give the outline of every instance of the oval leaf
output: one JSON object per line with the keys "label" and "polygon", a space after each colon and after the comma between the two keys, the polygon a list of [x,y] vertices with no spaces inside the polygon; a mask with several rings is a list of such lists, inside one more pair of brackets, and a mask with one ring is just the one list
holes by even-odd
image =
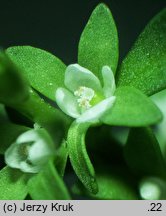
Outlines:
{"label": "oval leaf", "polygon": [[103,117],[103,122],[110,125],[119,126],[134,126],[138,127],[142,126],[146,126],[154,124],[158,122],[162,119],[162,115],[160,111],[157,107],[148,97],[143,94],[138,90],[130,87],[120,87],[122,88],[117,88],[116,93],[115,91],[116,100],[111,110],[107,115]]}
{"label": "oval leaf", "polygon": [[67,142],[70,160],[74,170],[80,180],[88,190],[92,193],[97,193],[98,189],[97,182],[96,184],[95,172],[92,164],[87,153],[85,143],[85,136],[87,131],[90,126],[90,124],[86,123],[78,124],[74,122],[71,126],[69,130],[68,135]]}
{"label": "oval leaf", "polygon": [[8,48],[6,52],[11,59],[17,66],[21,68],[23,72],[29,81],[32,87],[34,88],[49,98],[53,100],[55,100],[55,93],[57,88],[59,87],[63,87],[64,85],[64,74],[66,67],[60,60],[53,55],[43,50],[36,48],[28,46],[16,46],[18,47],[14,47]]}
{"label": "oval leaf", "polygon": [[166,9],[165,9],[153,18],[139,37],[137,41],[123,62],[118,75],[118,86],[132,86],[138,88],[146,94],[151,95],[165,88],[166,88],[166,23]]}
{"label": "oval leaf", "polygon": [[89,69],[91,71],[102,80],[101,70],[104,65],[109,65],[115,73],[118,61],[118,38],[116,26],[114,22],[114,20],[110,11],[107,6],[103,4],[99,4],[93,12],[81,36],[79,44],[78,61],[79,64],[84,67]]}

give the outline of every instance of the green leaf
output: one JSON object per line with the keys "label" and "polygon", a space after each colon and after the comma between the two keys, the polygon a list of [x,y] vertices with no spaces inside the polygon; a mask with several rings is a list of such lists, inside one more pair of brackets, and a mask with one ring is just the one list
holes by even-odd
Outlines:
{"label": "green leaf", "polygon": [[124,148],[125,158],[129,167],[133,170],[132,171],[138,175],[148,175],[155,176],[166,177],[165,170],[166,172],[166,165],[163,158],[159,145],[151,129],[149,128],[134,128],[130,131],[127,143]]}
{"label": "green leaf", "polygon": [[6,166],[0,172],[0,200],[22,200],[26,197],[27,193],[27,188],[26,183],[27,179],[27,175],[26,175],[19,171],[15,169],[12,169]]}
{"label": "green leaf", "polygon": [[0,101],[1,103],[10,104],[17,103],[27,99],[28,95],[28,85],[21,73],[20,75],[18,70],[8,57],[6,54],[1,51],[0,54]]}
{"label": "green leaf", "polygon": [[8,48],[6,52],[11,59],[17,66],[21,68],[23,72],[29,81],[32,87],[34,88],[49,98],[53,100],[55,100],[55,93],[57,88],[59,87],[63,87],[64,85],[64,74],[66,67],[60,60],[53,55],[43,50],[36,48],[28,46],[18,46],[14,47]]}
{"label": "green leaf", "polygon": [[89,69],[91,71],[102,80],[101,70],[104,65],[109,65],[115,73],[118,61],[118,39],[117,30],[111,13],[107,6],[103,4],[99,4],[93,12],[81,36],[81,38],[79,44],[78,63],[82,66]]}
{"label": "green leaf", "polygon": [[163,10],[151,20],[151,21],[146,27],[123,62],[119,71],[118,76],[118,83],[117,81],[118,86],[133,86],[139,89],[149,96],[161,90],[166,88],[166,25],[165,27],[166,19],[166,9]]}
{"label": "green leaf", "polygon": [[80,195],[84,194],[92,199],[103,200],[134,200],[138,199],[138,198],[135,191],[133,189],[131,185],[121,176],[115,175],[116,174],[105,175],[107,174],[101,175],[101,174],[97,176],[97,179],[99,190],[100,191],[96,194],[89,193],[89,192],[82,189],[79,185],[75,185],[73,188],[73,192]]}
{"label": "green leaf", "polygon": [[46,128],[51,135],[54,141],[58,143],[61,142],[62,138],[64,138],[64,135],[69,126],[70,122],[71,122],[69,118],[63,113],[59,110],[53,107],[47,103],[42,99],[32,90],[30,90],[30,95],[29,99],[22,103],[11,106],[34,122],[38,123],[42,127]]}
{"label": "green leaf", "polygon": [[70,160],[74,170],[80,180],[89,191],[95,194],[96,193],[97,193],[98,189],[97,182],[96,184],[95,172],[88,155],[86,150],[85,141],[85,136],[87,131],[90,126],[90,124],[88,123],[77,124],[76,122],[73,122],[68,132],[68,136],[67,141],[68,148]]}
{"label": "green leaf", "polygon": [[154,103],[146,96],[138,90],[134,88],[128,87],[120,87],[122,88],[117,88],[116,93],[115,91],[116,100],[111,110],[108,114],[103,117],[103,122],[110,125],[119,126],[131,126],[136,127],[152,125],[158,122],[162,119],[162,115],[160,111]]}
{"label": "green leaf", "polygon": [[0,154],[4,154],[4,153],[9,146],[16,140],[18,136],[28,130],[29,128],[19,125],[14,124],[9,122],[5,122],[1,124],[0,125]]}
{"label": "green leaf", "polygon": [[65,185],[63,181],[58,174],[58,173],[55,168],[52,161],[50,161],[43,169],[42,171],[30,179],[28,183],[28,191],[33,200],[66,200],[70,199],[70,196]]}

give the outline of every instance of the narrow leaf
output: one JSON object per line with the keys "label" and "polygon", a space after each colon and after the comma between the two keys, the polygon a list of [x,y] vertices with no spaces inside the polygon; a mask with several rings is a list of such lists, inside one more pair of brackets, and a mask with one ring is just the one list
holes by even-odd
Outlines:
{"label": "narrow leaf", "polygon": [[26,185],[27,175],[15,169],[12,169],[6,166],[0,172],[0,200],[22,200],[26,197],[27,193],[27,187]]}
{"label": "narrow leaf", "polygon": [[138,90],[134,88],[128,87],[120,87],[122,88],[117,88],[116,93],[115,91],[116,100],[111,110],[107,115],[103,117],[103,122],[110,125],[119,126],[131,126],[136,127],[152,125],[158,122],[162,119],[162,115],[160,111],[157,107],[148,97],[143,94]]}
{"label": "narrow leaf", "polygon": [[158,143],[151,129],[149,128],[134,128],[130,131],[127,143],[124,148],[125,158],[129,166],[133,171],[135,173],[142,176],[147,175],[155,176],[166,177],[165,170],[166,170],[166,166]]}
{"label": "narrow leaf", "polygon": [[102,80],[101,70],[104,65],[109,65],[115,73],[118,61],[118,38],[116,26],[114,22],[114,20],[111,13],[109,9],[106,5],[102,4],[99,4],[93,12],[81,36],[79,44],[78,63],[82,66],[89,69],[90,70],[97,76]]}
{"label": "narrow leaf", "polygon": [[44,168],[42,171],[30,179],[28,183],[28,191],[33,200],[66,200],[70,199],[70,196],[65,185],[63,181],[58,174],[51,160]]}
{"label": "narrow leaf", "polygon": [[69,154],[70,160],[74,170],[80,180],[89,191],[95,194],[96,192],[97,194],[98,189],[97,182],[96,184],[95,172],[92,164],[87,153],[85,143],[85,136],[87,131],[90,126],[88,123],[86,123],[78,124],[74,122],[71,126],[69,130],[68,135],[67,141]]}
{"label": "narrow leaf", "polygon": [[123,62],[118,74],[118,86],[133,86],[139,89],[149,96],[161,90],[166,88],[166,9],[165,9],[154,17],[146,27]]}
{"label": "narrow leaf", "polygon": [[11,59],[23,72],[29,81],[32,87],[34,88],[49,98],[53,100],[55,100],[55,93],[57,88],[59,87],[63,87],[64,85],[64,74],[66,67],[60,60],[53,55],[43,50],[36,48],[28,46],[18,46],[14,47],[8,48],[6,52]]}

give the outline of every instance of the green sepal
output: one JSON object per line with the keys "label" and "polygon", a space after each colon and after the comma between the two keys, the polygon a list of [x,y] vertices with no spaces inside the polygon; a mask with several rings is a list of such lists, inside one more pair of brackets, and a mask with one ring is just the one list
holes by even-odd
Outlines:
{"label": "green sepal", "polygon": [[118,86],[131,86],[135,87],[139,89],[147,95],[151,95],[160,91],[166,88],[166,29],[165,25],[166,21],[166,9],[164,9],[152,19],[145,29],[141,34],[131,50],[126,57],[123,62],[120,68],[117,78],[117,82]]}
{"label": "green sepal", "polygon": [[118,61],[119,52],[118,49],[118,38],[116,26],[110,10],[109,9],[105,4],[99,4],[95,9],[92,14],[81,36],[79,44],[78,59],[78,63],[82,66],[89,69],[91,71],[102,81],[102,77],[101,70],[104,65],[106,65],[110,66],[114,73],[115,73]]}
{"label": "green sepal", "polygon": [[48,164],[44,167],[42,171],[31,178],[28,182],[28,191],[32,199],[37,200],[69,200],[70,198],[70,196],[66,187],[63,181],[59,175],[56,169],[52,160],[50,160]]}
{"label": "green sepal", "polygon": [[98,192],[98,186],[96,182],[95,172],[92,164],[87,153],[85,143],[85,136],[87,131],[90,126],[90,124],[88,123],[83,123],[79,124],[75,122],[73,122],[73,123],[69,129],[68,133],[67,142],[68,149],[70,161],[75,172],[79,179],[87,189],[88,190],[92,193],[94,193],[94,194]]}

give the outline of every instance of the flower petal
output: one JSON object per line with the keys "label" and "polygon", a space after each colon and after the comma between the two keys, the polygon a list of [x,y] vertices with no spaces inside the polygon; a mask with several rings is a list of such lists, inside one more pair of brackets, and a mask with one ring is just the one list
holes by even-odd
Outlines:
{"label": "flower petal", "polygon": [[38,136],[34,143],[30,146],[29,151],[28,158],[27,158],[34,166],[37,165],[42,165],[46,164],[50,156],[54,156],[55,155],[55,151],[54,144],[48,133],[43,129],[36,129],[32,131]]}
{"label": "flower petal", "polygon": [[20,165],[19,169],[24,172],[29,173],[37,173],[43,168],[40,166],[34,166],[28,163],[28,161],[22,161],[20,164]]}
{"label": "flower petal", "polygon": [[12,143],[14,144],[10,144],[12,145],[6,150],[5,155],[5,163],[9,166],[13,168],[20,168],[20,159],[21,161],[20,156],[18,153],[19,149],[19,147],[17,143]]}
{"label": "flower petal", "polygon": [[46,143],[45,140],[41,140],[39,141],[34,143],[29,150],[29,154],[28,158],[33,164],[34,165],[45,164],[47,161],[49,157],[49,156],[54,155],[55,155],[55,151],[52,149],[50,147],[47,141]]}
{"label": "flower petal", "polygon": [[42,168],[38,166],[34,166],[30,164],[29,164],[27,160],[23,160],[22,155],[20,153],[20,143],[13,143],[7,150],[5,153],[5,161],[8,166],[12,168],[15,168],[19,169],[24,172],[35,173],[36,173]]}
{"label": "flower petal", "polygon": [[16,143],[19,145],[23,143],[34,142],[38,140],[39,138],[37,131],[36,133],[37,130],[32,129],[30,130],[26,131],[28,132],[23,133],[17,138]]}
{"label": "flower petal", "polygon": [[114,96],[110,97],[102,101],[93,107],[86,111],[78,118],[77,119],[76,121],[79,123],[84,122],[88,122],[97,123],[101,121],[101,117],[112,107],[116,99],[116,98],[117,97]]}
{"label": "flower petal", "polygon": [[93,90],[98,92],[102,91],[102,88],[99,80],[92,72],[85,68],[80,66],[81,65],[76,64],[72,64],[67,67],[65,74],[65,84],[68,89],[74,92],[74,91],[78,90],[78,88],[83,86],[84,87],[92,88]]}
{"label": "flower petal", "polygon": [[66,89],[62,88],[58,88],[56,92],[55,98],[56,96],[56,101],[60,109],[65,113],[70,116],[74,118],[78,118],[80,116],[78,104],[76,100],[76,97]]}
{"label": "flower petal", "polygon": [[103,66],[102,71],[102,73],[104,85],[103,89],[105,97],[107,98],[113,96],[114,93],[116,88],[114,75],[110,67],[108,66]]}

